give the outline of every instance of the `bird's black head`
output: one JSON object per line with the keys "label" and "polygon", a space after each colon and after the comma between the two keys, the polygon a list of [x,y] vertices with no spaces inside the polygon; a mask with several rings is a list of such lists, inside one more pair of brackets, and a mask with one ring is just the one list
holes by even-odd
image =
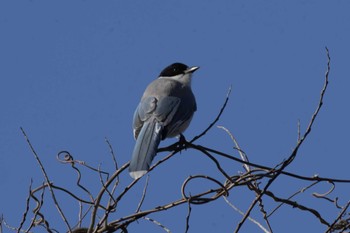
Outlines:
{"label": "bird's black head", "polygon": [[159,76],[166,77],[170,77],[175,76],[181,74],[183,74],[188,68],[188,66],[184,64],[180,63],[174,63],[170,65],[163,69]]}

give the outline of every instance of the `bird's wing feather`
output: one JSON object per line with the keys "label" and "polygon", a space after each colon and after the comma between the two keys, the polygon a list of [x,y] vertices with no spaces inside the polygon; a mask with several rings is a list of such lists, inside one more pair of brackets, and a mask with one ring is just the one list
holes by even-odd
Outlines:
{"label": "bird's wing feather", "polygon": [[166,96],[168,97],[163,97],[158,100],[157,106],[154,113],[155,117],[159,120],[157,121],[163,122],[164,127],[165,126],[169,124],[169,123],[173,118],[177,111],[181,101],[180,98],[171,96]]}
{"label": "bird's wing feather", "polygon": [[147,121],[153,115],[157,121],[161,123],[165,126],[169,124],[173,118],[181,102],[180,98],[171,96],[157,98],[152,96],[153,97],[148,97],[142,100],[136,109],[134,114],[133,121],[134,136],[136,140],[139,133],[145,121]]}

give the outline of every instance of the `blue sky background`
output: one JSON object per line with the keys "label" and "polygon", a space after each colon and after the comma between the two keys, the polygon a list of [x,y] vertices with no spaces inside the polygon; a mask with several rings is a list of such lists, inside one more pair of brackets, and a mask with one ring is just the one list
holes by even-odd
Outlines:
{"label": "blue sky background", "polygon": [[[287,170],[306,176],[317,174],[321,176],[349,179],[349,145],[350,53],[350,1],[309,1],[203,1],[34,1],[0,1],[0,191],[0,211],[10,225],[18,226],[25,208],[25,202],[31,177],[35,186],[39,186],[43,180],[41,172],[19,128],[23,127],[40,157],[52,181],[57,185],[73,188],[77,176],[70,168],[57,162],[55,156],[60,150],[68,150],[77,159],[86,161],[90,165],[114,172],[105,136],[112,143],[120,165],[129,161],[134,144],[131,125],[133,113],[147,84],[154,79],[165,66],[177,61],[202,67],[193,76],[193,90],[197,99],[198,110],[185,136],[190,138],[200,133],[216,116],[225,98],[229,85],[233,87],[228,106],[219,123],[232,132],[252,162],[274,167],[289,155],[297,140],[297,121],[301,121],[301,130],[305,129],[316,106],[323,83],[327,60],[325,46],[329,48],[332,61],[329,88],[321,111],[310,136],[302,147],[297,158]],[[212,163],[204,156],[191,149],[175,156],[152,172],[143,209],[152,208],[181,198],[180,187],[188,175],[207,174],[223,180]],[[189,232],[232,232],[242,217],[226,204],[222,198],[207,205],[193,206]],[[326,229],[312,215],[285,206],[270,219],[274,232],[322,232]],[[311,198],[311,192],[326,192],[330,186],[322,184],[296,198],[301,203],[317,209],[329,222],[338,215],[333,205]],[[173,232],[184,232],[187,206],[149,216],[165,225]],[[230,138],[221,130],[214,128],[197,143],[234,154]],[[140,199],[145,178],[124,198],[114,219],[130,214],[135,210]],[[270,188],[279,196],[286,197],[308,184],[282,177]],[[242,188],[232,190],[229,200],[245,212],[255,195]],[[64,233],[65,227],[52,204],[47,200],[45,210],[52,227]],[[74,226],[79,206],[64,195],[58,195],[64,210]],[[161,228],[145,220],[141,220],[129,227],[129,232],[165,232]],[[350,191],[349,185],[337,185],[336,191],[331,197],[341,196],[340,204],[344,205],[348,200]],[[100,178],[87,172],[83,183],[97,194]],[[226,170],[233,174],[242,171],[242,165],[220,158]],[[212,187],[210,183],[194,183],[192,193]],[[256,225],[246,222],[241,232],[260,232]],[[121,178],[121,188],[133,181],[125,173]],[[266,197],[265,204],[268,211],[277,205]],[[261,222],[261,214],[256,207],[251,215]],[[166,146],[176,140],[171,139],[161,143]]]}

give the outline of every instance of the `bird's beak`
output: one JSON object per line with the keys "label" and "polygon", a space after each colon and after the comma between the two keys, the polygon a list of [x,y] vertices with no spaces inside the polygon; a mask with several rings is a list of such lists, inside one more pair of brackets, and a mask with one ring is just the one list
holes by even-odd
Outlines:
{"label": "bird's beak", "polygon": [[195,66],[191,67],[190,67],[184,71],[186,72],[184,73],[192,73],[196,71],[196,70],[200,68],[201,67]]}

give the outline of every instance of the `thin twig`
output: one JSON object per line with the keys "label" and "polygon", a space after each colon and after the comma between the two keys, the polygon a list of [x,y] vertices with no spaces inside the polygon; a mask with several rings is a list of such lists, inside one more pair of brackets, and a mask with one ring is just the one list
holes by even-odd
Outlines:
{"label": "thin twig", "polygon": [[92,195],[88,189],[86,188],[80,183],[81,179],[81,174],[80,170],[76,167],[74,163],[71,163],[72,168],[76,171],[78,176],[77,178],[76,185],[85,192],[87,193],[90,198],[91,201],[94,202],[93,196]]}
{"label": "thin twig", "polygon": [[141,199],[139,203],[135,212],[137,212],[135,213],[139,212],[144,201],[146,195],[149,179],[149,174],[146,179],[145,185],[143,191]]}
{"label": "thin twig", "polygon": [[[229,159],[240,163],[249,165],[250,166],[262,169],[268,171],[272,170],[273,168],[266,166],[250,162],[247,162],[228,154],[223,152],[199,145],[195,145],[195,147],[206,150],[206,151],[211,152]],[[350,179],[341,179],[324,177],[316,176],[309,177],[303,176],[289,172],[285,171],[281,171],[281,174],[298,179],[309,181],[331,181],[337,183],[350,183]]]}
{"label": "thin twig", "polygon": [[230,86],[227,93],[226,98],[222,107],[219,113],[212,123],[200,134],[196,136],[191,140],[188,142],[192,143],[203,136],[217,123],[226,107],[226,106],[228,102],[229,98],[232,88],[232,86]]}
{"label": "thin twig", "polygon": [[[222,195],[227,196],[229,195],[229,191],[225,186],[225,185],[221,183],[217,180],[209,176],[200,175],[197,175],[193,176],[189,176],[183,183],[181,189],[182,197],[192,204],[201,204],[209,202],[213,200],[215,200]],[[217,190],[211,189],[209,190],[200,194],[187,196],[185,191],[190,181],[194,180],[195,179],[205,179],[213,182],[220,186],[220,189],[215,189]],[[205,195],[210,193],[215,193],[215,195],[211,197],[207,198],[203,198],[204,194]]]}
{"label": "thin twig", "polygon": [[38,155],[34,149],[32,145],[23,128],[21,126],[20,129],[28,144],[34,156],[37,161],[44,176],[46,183],[49,184],[48,187],[51,194],[52,198],[59,213],[64,222],[69,230],[70,232],[71,230],[71,228],[62,210],[59,205],[54,193],[54,191],[50,184],[52,184],[51,183],[46,172],[42,163]]}
{"label": "thin twig", "polygon": [[76,227],[80,228],[82,223],[83,217],[83,213],[82,215],[83,211],[83,206],[82,202],[79,201],[78,204],[79,202],[79,208],[78,219],[78,223]]}
{"label": "thin twig", "polygon": [[[105,190],[109,196],[110,200],[113,200],[111,201],[115,202],[113,195],[109,190],[107,187],[105,187],[104,182],[102,177],[102,173],[101,172],[97,173],[99,174],[99,178],[101,179],[99,179],[102,186],[102,187],[106,189]],[[98,167],[98,170],[100,170],[100,164]]]}
{"label": "thin twig", "polygon": [[[235,145],[235,147],[238,151],[242,160],[246,162],[249,162],[248,156],[243,152],[238,143],[238,142],[231,132],[226,128],[223,126],[218,126],[218,128],[223,130],[228,134]],[[269,232],[272,232],[272,229],[269,221],[267,217],[267,214],[264,208],[264,205],[262,199],[260,199],[259,202],[260,211],[262,212],[264,220],[269,228]],[[257,183],[256,180],[254,180],[246,185],[251,186],[254,191],[259,188]],[[243,168],[247,171],[245,172],[249,172],[251,171],[251,167],[246,164],[243,164]],[[254,188],[255,186],[255,190]]]}
{"label": "thin twig", "polygon": [[[17,228],[9,225],[2,216],[1,219],[1,226],[0,224],[1,228],[0,228],[2,231],[2,226],[3,226],[8,229],[12,231],[17,231]],[[19,230],[22,232],[29,233],[34,233],[30,231],[26,232],[26,231],[22,229],[23,230]]]}
{"label": "thin twig", "polygon": [[[33,194],[38,191],[46,187],[47,187],[51,186],[54,190],[55,189],[62,191],[78,201],[79,201],[86,204],[93,204],[93,202],[87,201],[83,199],[80,198],[68,190],[59,186],[57,186],[52,183],[49,184],[45,183],[44,184],[40,186],[33,190],[32,191]],[[104,207],[100,205],[99,207],[103,209]]]}
{"label": "thin twig", "polygon": [[279,198],[271,192],[269,191],[265,191],[264,194],[272,198],[276,201],[278,202],[282,202],[291,206],[294,208],[297,208],[301,210],[306,211],[312,214],[323,224],[327,226],[331,226],[330,225],[316,210],[305,206],[296,202],[297,201],[292,201],[288,199]]}
{"label": "thin twig", "polygon": [[205,150],[204,150],[200,147],[194,146],[196,145],[191,144],[190,147],[196,149],[200,151],[213,161],[216,165],[218,169],[226,178],[227,179],[231,181],[233,184],[233,180],[231,180],[231,178],[224,170],[221,166],[217,159],[208,152]]}
{"label": "thin twig", "polygon": [[172,233],[171,232],[169,229],[159,222],[155,220],[148,217],[143,217],[144,219],[149,221],[157,225],[158,226],[159,226],[165,231],[168,233]]}
{"label": "thin twig", "polygon": [[[341,219],[346,212],[348,208],[350,205],[350,200],[344,207],[341,212],[340,212],[338,216],[334,221],[329,227],[326,231],[326,233],[332,232],[332,231]],[[350,229],[350,225],[348,222],[347,224],[347,228],[348,226]],[[346,226],[344,227],[342,228],[345,228]],[[339,231],[342,232],[344,231]]]}
{"label": "thin twig", "polygon": [[331,184],[331,188],[326,192],[322,194],[314,192],[312,195],[318,198],[322,198],[330,194],[334,191],[335,187],[335,186],[334,182],[327,182]]}
{"label": "thin twig", "polygon": [[[29,191],[28,196],[26,200],[26,208],[22,218],[22,220],[19,227],[18,226],[17,233],[19,233],[20,232],[26,220],[26,216],[27,216],[29,210],[29,206],[31,194],[32,184],[33,184],[33,180],[32,179],[30,180]],[[0,232],[1,233],[1,230]]]}
{"label": "thin twig", "polygon": [[[107,226],[107,221],[108,217],[111,212],[115,211],[115,205],[117,204],[116,201],[113,196],[117,187],[119,183],[119,176],[120,175],[116,176],[113,187],[112,188],[110,192],[107,186],[102,182],[102,178],[100,178],[102,185],[108,193],[109,194],[109,198],[108,202],[106,206],[108,207],[100,221],[97,225],[97,230],[104,222],[106,228]],[[113,148],[111,144],[107,138],[105,138],[105,140],[109,147],[112,158],[115,168],[116,172],[118,170],[118,166],[115,154]],[[122,231],[127,233],[126,229]]]}
{"label": "thin twig", "polygon": [[[226,203],[237,212],[241,215],[244,216],[244,212],[242,211],[233,204],[227,199],[227,197],[223,196],[225,197],[223,197]],[[251,217],[249,215],[248,220],[257,225],[260,229],[266,233],[270,233],[271,232],[267,230],[267,229],[263,227],[263,225]]]}
{"label": "thin twig", "polygon": [[94,203],[93,209],[91,215],[91,219],[89,228],[88,233],[91,233],[93,230],[95,223],[97,211],[103,196],[106,190],[109,186],[120,174],[122,172],[129,166],[129,163],[126,163],[120,168],[109,178],[105,184],[105,185],[100,191],[95,200],[95,205]]}
{"label": "thin twig", "polygon": [[[108,178],[106,178],[108,181],[109,177],[109,173],[104,171],[99,170],[87,164],[85,161],[75,160],[71,154],[67,151],[61,151],[57,154],[56,159],[60,162],[66,164],[74,164],[76,163],[80,165],[98,173],[103,173]],[[63,158],[60,157],[63,156]]]}
{"label": "thin twig", "polygon": [[300,147],[311,131],[311,129],[320,110],[323,104],[323,98],[328,86],[328,79],[330,68],[330,58],[328,49],[326,46],[326,51],[328,60],[327,65],[327,69],[325,74],[325,78],[324,85],[321,91],[319,102],[315,111],[303,136],[297,144],[290,156],[288,158],[277,171],[275,174],[268,182],[265,186],[260,195],[259,194],[251,204],[245,215],[241,221],[238,225],[235,231],[236,232],[238,232],[254,207],[261,198],[265,193],[269,187],[277,178],[282,172],[295,158]]}
{"label": "thin twig", "polygon": [[111,144],[107,138],[106,136],[105,138],[105,142],[107,143],[110,150],[110,152],[115,168],[115,170],[118,170],[118,165],[115,154],[114,155],[114,151],[113,148]]}
{"label": "thin twig", "polygon": [[188,209],[186,219],[186,224],[185,233],[189,233],[188,232],[190,226],[189,224],[192,208],[191,209],[191,204],[189,201],[188,204]]}
{"label": "thin twig", "polygon": [[[304,192],[315,185],[319,183],[321,181],[316,181],[314,182],[306,187],[305,187],[298,191],[293,194],[286,199],[289,200],[290,200],[297,195]],[[273,215],[281,206],[285,204],[284,202],[281,202],[278,206],[271,211],[267,217],[269,217]]]}
{"label": "thin twig", "polygon": [[[248,156],[243,151],[240,147],[237,140],[236,139],[233,135],[228,129],[223,126],[217,126],[218,128],[223,130],[228,134],[235,145],[235,147],[238,151],[240,155],[242,161],[249,162]],[[251,169],[247,164],[243,164],[243,166],[248,173]]]}

